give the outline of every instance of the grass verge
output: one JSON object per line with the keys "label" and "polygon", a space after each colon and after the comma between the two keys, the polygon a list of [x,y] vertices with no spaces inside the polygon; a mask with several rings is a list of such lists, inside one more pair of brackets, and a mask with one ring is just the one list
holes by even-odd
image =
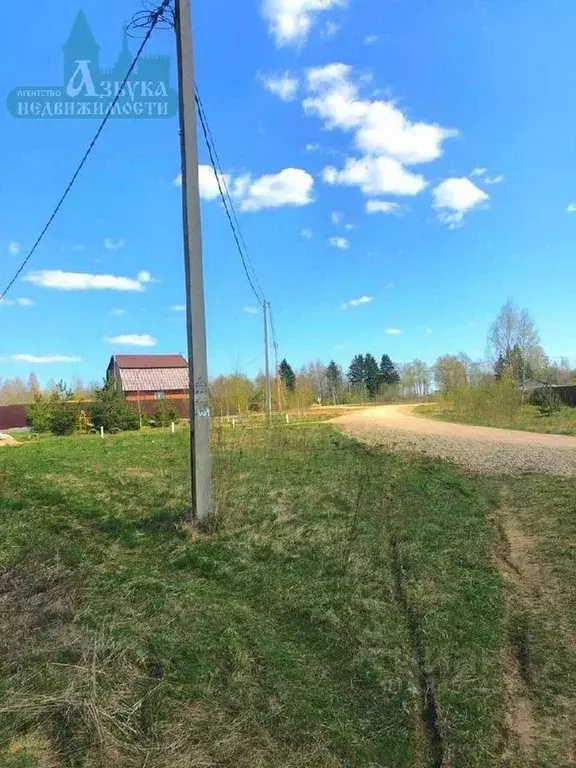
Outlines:
{"label": "grass verge", "polygon": [[[441,768],[504,766],[521,754],[503,730],[507,706],[505,681],[510,619],[501,572],[491,556],[498,539],[491,513],[498,505],[499,483],[466,475],[444,462],[367,450],[324,424],[287,429],[217,430],[213,443],[219,524],[211,533],[200,534],[187,523],[187,436],[183,433],[53,439],[23,446],[0,454],[0,605],[0,764],[12,768],[130,766],[199,768],[236,766]],[[563,644],[540,674],[538,699],[544,718],[559,696],[570,697],[563,671],[572,658]],[[533,647],[541,647],[538,632],[550,610],[543,607],[540,620],[526,609]],[[533,753],[558,755],[559,743],[543,740]],[[569,484],[559,480],[558,521]],[[510,493],[519,500],[526,487],[519,480]],[[566,558],[562,577],[573,581]]]}
{"label": "grass verge", "polygon": [[513,418],[503,417],[496,412],[487,414],[470,416],[454,410],[449,403],[440,402],[436,403],[417,406],[414,410],[414,414],[449,422],[501,428],[553,434],[576,435],[576,409],[564,407],[557,413],[552,416],[541,415],[537,407],[528,405],[523,406]]}

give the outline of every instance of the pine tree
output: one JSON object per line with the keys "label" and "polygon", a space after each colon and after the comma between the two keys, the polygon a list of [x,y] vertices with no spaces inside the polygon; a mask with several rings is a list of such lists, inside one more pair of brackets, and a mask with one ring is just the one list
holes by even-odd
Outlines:
{"label": "pine tree", "polygon": [[370,398],[373,399],[377,396],[380,390],[382,382],[381,374],[376,360],[371,353],[367,353],[364,358],[364,383],[367,391]]}
{"label": "pine tree", "polygon": [[400,376],[388,354],[384,354],[381,359],[380,366],[380,373],[383,383],[390,385],[398,384],[400,381]]}
{"label": "pine tree", "polygon": [[296,388],[296,376],[292,368],[289,364],[286,359],[283,359],[279,366],[278,374],[285,387],[287,391],[294,392]]}
{"label": "pine tree", "polygon": [[335,404],[341,393],[343,383],[342,380],[342,373],[340,368],[333,359],[328,365],[326,369],[326,379],[329,395],[329,396]]}
{"label": "pine tree", "polygon": [[354,389],[361,389],[365,383],[365,361],[364,356],[360,354],[354,357],[350,364],[347,376],[351,386]]}

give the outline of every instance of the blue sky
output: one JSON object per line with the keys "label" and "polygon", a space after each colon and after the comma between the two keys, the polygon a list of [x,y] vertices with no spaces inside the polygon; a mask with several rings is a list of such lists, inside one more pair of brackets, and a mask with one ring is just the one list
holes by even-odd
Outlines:
{"label": "blue sky", "polygon": [[[508,295],[531,310],[549,355],[576,357],[572,333],[576,268],[574,249],[576,189],[574,160],[576,121],[572,63],[576,7],[568,0],[552,2],[544,14],[537,0],[394,1],[390,0],[255,0],[194,2],[198,83],[246,240],[261,283],[273,307],[281,354],[296,367],[312,359],[334,359],[346,365],[357,351],[388,352],[397,362],[419,357],[431,362],[441,353],[464,351],[482,358],[488,325]],[[38,251],[0,309],[0,379],[36,371],[40,377],[100,379],[112,352],[186,352],[184,314],[174,308],[184,302],[180,207],[178,122],[170,120],[111,120],[77,184]],[[3,287],[39,233],[98,125],[95,120],[17,120],[4,109],[0,114],[3,160],[0,187],[0,282]],[[210,375],[245,366],[261,354],[261,317],[244,310],[254,305],[208,168],[202,170],[204,248]],[[60,0],[57,15],[48,4],[38,4],[33,13],[14,3],[4,8],[4,67],[0,73],[0,90],[5,94],[19,86],[63,86],[62,48],[81,6],[74,0]],[[106,67],[116,63],[122,41],[122,26],[141,7],[138,0],[84,0],[83,5]],[[175,55],[173,34],[156,30],[146,53]],[[156,345],[146,348],[108,340],[122,338]],[[262,364],[258,359],[244,369],[254,375]],[[201,145],[200,163],[207,166],[207,154]]]}

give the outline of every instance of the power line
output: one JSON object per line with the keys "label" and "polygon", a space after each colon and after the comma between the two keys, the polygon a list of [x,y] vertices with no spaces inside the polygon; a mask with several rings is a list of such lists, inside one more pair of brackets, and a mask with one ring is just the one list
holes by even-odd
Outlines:
{"label": "power line", "polygon": [[198,89],[196,87],[196,100],[200,122],[209,154],[212,167],[217,183],[219,191],[240,257],[246,277],[258,303],[263,306],[266,300],[265,295],[259,282],[242,233],[235,210],[234,204],[230,195],[226,181],[218,155]]}
{"label": "power line", "polygon": [[127,73],[95,135],[87,149],[69,183],[36,241],[16,272],[0,295],[0,301],[4,298],[21,274],[41,243],[72,189],[83,168],[92,152],[109,119],[114,108],[118,102],[127,83],[134,70],[139,59],[159,20],[172,0],[163,0],[161,6],[155,11],[150,12],[149,17],[150,27]]}

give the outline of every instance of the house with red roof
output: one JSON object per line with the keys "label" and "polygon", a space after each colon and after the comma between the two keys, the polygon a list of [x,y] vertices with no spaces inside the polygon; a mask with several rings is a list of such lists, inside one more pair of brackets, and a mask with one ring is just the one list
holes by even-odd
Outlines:
{"label": "house with red roof", "polygon": [[182,401],[181,405],[187,410],[189,390],[189,374],[188,363],[182,355],[173,355],[141,354],[139,355],[114,355],[109,362],[106,374],[107,381],[113,383],[115,387],[123,393],[127,401],[142,405],[161,400]]}

